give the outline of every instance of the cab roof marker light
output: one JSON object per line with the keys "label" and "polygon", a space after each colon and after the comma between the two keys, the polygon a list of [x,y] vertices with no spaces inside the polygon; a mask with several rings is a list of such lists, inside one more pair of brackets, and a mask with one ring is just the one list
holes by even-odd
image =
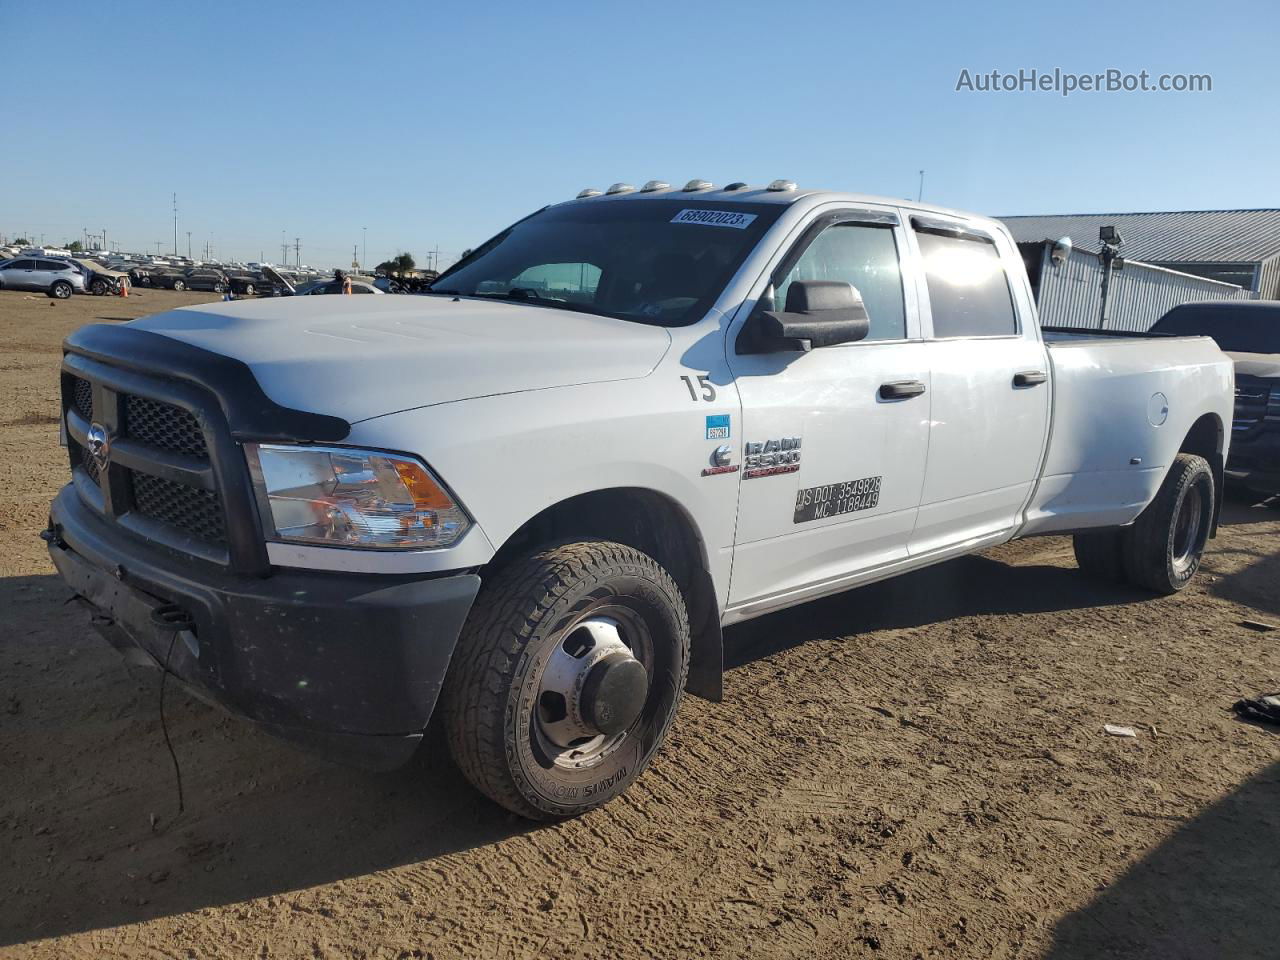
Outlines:
{"label": "cab roof marker light", "polygon": [[787,192],[796,190],[797,186],[794,181],[783,179],[777,179],[768,184],[766,190],[773,192]]}
{"label": "cab roof marker light", "polygon": [[581,199],[595,197],[601,195],[601,191],[593,188],[585,188],[576,195],[576,199]]}
{"label": "cab roof marker light", "polygon": [[609,186],[606,192],[607,195],[614,195],[630,193],[637,191],[633,185],[619,182]]}
{"label": "cab roof marker light", "polygon": [[666,182],[658,180],[650,180],[642,186],[640,192],[644,193],[655,192],[668,189],[670,188],[670,184]]}
{"label": "cab roof marker light", "polygon": [[713,187],[712,183],[708,181],[699,179],[694,179],[687,182],[683,188],[683,192],[695,192]]}
{"label": "cab roof marker light", "polygon": [[732,192],[744,189],[748,186],[745,182],[738,181],[727,185],[724,189],[725,192]]}

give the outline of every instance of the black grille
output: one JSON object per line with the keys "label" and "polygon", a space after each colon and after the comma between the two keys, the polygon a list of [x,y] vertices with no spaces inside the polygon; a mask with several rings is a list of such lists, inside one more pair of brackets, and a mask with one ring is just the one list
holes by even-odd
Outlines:
{"label": "black grille", "polygon": [[215,493],[175,483],[162,478],[138,472],[132,472],[134,498],[138,512],[153,519],[175,526],[201,540],[220,546],[226,546],[226,530],[220,501]]}
{"label": "black grille", "polygon": [[68,444],[74,457],[88,476],[94,483],[98,483],[100,478],[99,466],[88,450],[72,440],[68,440]]}
{"label": "black grille", "polygon": [[1259,424],[1268,413],[1270,385],[1268,381],[1245,376],[1237,378],[1233,419],[1233,428],[1236,432],[1249,431]]}
{"label": "black grille", "polygon": [[92,386],[88,381],[78,377],[73,377],[73,404],[82,417],[89,421],[93,421],[93,407]]}
{"label": "black grille", "polygon": [[157,476],[146,462],[149,451],[179,454],[208,464],[211,454],[198,416],[174,403],[116,391],[109,383],[100,392],[94,382],[68,370],[63,380],[66,405],[86,421],[119,427],[117,435],[135,444],[129,468],[117,461],[100,468],[84,443],[68,435],[70,466],[103,491],[95,506],[109,518],[128,526],[144,519],[163,525],[163,529],[149,526],[146,535],[177,549],[209,555],[192,544],[195,540],[210,548],[228,548],[227,526],[219,493]]}
{"label": "black grille", "polygon": [[127,395],[122,398],[124,402],[125,435],[135,440],[164,450],[207,459],[208,453],[204,435],[195,417],[188,411],[174,405],[135,395]]}

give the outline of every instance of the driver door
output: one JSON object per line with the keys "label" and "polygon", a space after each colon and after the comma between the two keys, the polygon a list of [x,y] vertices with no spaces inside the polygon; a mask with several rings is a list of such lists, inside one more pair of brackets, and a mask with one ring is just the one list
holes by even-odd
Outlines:
{"label": "driver door", "polygon": [[818,216],[774,268],[756,310],[785,303],[787,286],[797,280],[838,280],[850,283],[860,291],[872,325],[866,339],[807,351],[736,353],[737,327],[730,332],[729,359],[741,399],[744,449],[728,619],[748,618],[808,597],[839,590],[904,557],[920,503],[930,425],[928,346],[922,341],[914,282],[903,282],[909,247],[897,212],[887,208],[836,211]]}

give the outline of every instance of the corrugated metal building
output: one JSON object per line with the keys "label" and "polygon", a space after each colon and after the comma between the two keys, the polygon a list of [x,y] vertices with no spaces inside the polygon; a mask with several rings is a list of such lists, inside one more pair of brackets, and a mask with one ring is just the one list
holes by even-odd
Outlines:
{"label": "corrugated metal building", "polygon": [[1184,303],[1208,300],[1252,299],[1255,295],[1239,286],[1127,259],[1120,268],[1112,268],[1106,296],[1107,304],[1104,320],[1102,306],[1102,280],[1107,267],[1097,253],[1075,247],[1058,262],[1053,256],[1054,243],[1018,243],[1033,288],[1041,323],[1045,326],[1137,332],[1145,332],[1172,307]]}
{"label": "corrugated metal building", "polygon": [[1240,286],[1264,299],[1280,299],[1280,209],[1226,210],[1001,217],[1018,242],[1036,242],[1069,236],[1076,247],[1089,250],[1098,247],[1098,230],[1103,225],[1115,225],[1124,240],[1119,253],[1126,258]]}

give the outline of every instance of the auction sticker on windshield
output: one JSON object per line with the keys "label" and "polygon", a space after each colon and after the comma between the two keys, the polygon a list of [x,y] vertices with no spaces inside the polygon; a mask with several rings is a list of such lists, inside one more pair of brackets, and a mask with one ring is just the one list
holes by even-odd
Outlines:
{"label": "auction sticker on windshield", "polygon": [[707,225],[744,229],[756,219],[756,215],[732,211],[723,210],[687,209],[678,212],[671,222],[676,223]]}

